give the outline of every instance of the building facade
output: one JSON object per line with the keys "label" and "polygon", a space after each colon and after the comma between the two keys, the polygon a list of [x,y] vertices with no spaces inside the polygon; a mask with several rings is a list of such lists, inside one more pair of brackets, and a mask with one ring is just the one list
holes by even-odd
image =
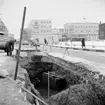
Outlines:
{"label": "building facade", "polygon": [[52,32],[52,21],[49,19],[34,19],[33,21],[32,19],[27,28],[27,29],[31,30],[30,37],[31,35],[31,40],[36,40],[34,39],[38,38],[40,43],[44,43],[44,39],[45,37],[49,44],[50,43],[51,44],[58,41],[58,35],[54,35]]}
{"label": "building facade", "polygon": [[64,33],[64,28],[53,28],[52,31],[53,36],[54,35],[58,35],[59,40],[62,40]]}
{"label": "building facade", "polygon": [[86,40],[93,41],[98,40],[99,28],[99,24],[97,23],[66,23],[64,26],[65,33],[67,34],[68,38],[80,38],[84,37]]}
{"label": "building facade", "polygon": [[99,27],[99,39],[101,40],[105,40],[105,23],[101,24],[100,22]]}
{"label": "building facade", "polygon": [[60,31],[59,28],[52,28],[52,34],[54,35],[58,35]]}
{"label": "building facade", "polygon": [[31,20],[31,21],[28,26],[28,28],[32,30],[32,33],[30,33],[34,36],[35,35],[47,35],[52,33],[52,21],[51,20],[43,19],[36,19],[38,20],[34,19],[36,20]]}
{"label": "building facade", "polygon": [[30,29],[28,28],[24,28],[23,32],[23,36],[22,39],[25,40],[30,40],[31,38],[31,33],[32,33]]}

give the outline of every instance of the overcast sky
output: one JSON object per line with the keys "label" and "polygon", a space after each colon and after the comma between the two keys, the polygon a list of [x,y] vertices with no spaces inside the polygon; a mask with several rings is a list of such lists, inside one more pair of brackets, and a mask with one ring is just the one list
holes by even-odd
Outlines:
{"label": "overcast sky", "polygon": [[14,33],[16,38],[19,37],[20,33],[21,24],[22,20],[24,6],[28,7],[27,8],[26,15],[25,27],[27,27],[29,23],[32,19],[51,19],[52,21],[52,27],[62,28],[65,23],[70,22],[79,22],[83,21],[83,18],[87,18],[86,19],[85,21],[92,22],[98,22],[100,21],[105,22],[105,0],[0,0],[0,16],[3,21],[7,27],[10,33]]}

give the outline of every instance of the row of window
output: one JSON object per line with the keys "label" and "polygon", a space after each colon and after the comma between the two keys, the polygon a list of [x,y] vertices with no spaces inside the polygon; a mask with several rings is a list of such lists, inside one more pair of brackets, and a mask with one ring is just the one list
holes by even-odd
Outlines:
{"label": "row of window", "polygon": [[51,21],[42,21],[39,23],[51,23]]}
{"label": "row of window", "polygon": [[51,30],[42,30],[39,32],[51,32]]}
{"label": "row of window", "polygon": [[91,37],[97,37],[98,35],[97,34],[93,34],[83,35],[85,34],[81,35],[76,35],[78,34],[74,35],[76,34],[72,35],[72,36],[79,37],[84,37],[82,36]]}
{"label": "row of window", "polygon": [[95,31],[89,30],[77,30],[74,32],[84,32],[82,33],[87,32],[93,32],[91,33],[95,32],[98,32],[98,30],[93,30]]}
{"label": "row of window", "polygon": [[98,28],[98,26],[75,26],[75,28]]}
{"label": "row of window", "polygon": [[38,28],[36,29],[41,28],[51,28],[53,26],[49,25],[45,25],[37,26],[34,25],[30,27]]}
{"label": "row of window", "polygon": [[41,30],[40,32],[38,31],[34,31],[34,33],[47,33],[52,31],[50,30]]}
{"label": "row of window", "polygon": [[44,28],[51,28],[51,25],[42,25],[39,27]]}
{"label": "row of window", "polygon": [[68,32],[99,32],[99,30],[79,30],[68,29],[64,31]]}
{"label": "row of window", "polygon": [[69,28],[98,28],[98,26],[69,26]]}

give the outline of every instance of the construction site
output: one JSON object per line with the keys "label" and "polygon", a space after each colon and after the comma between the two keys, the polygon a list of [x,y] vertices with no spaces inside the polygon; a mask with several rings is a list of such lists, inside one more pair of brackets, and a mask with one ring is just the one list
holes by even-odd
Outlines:
{"label": "construction site", "polygon": [[[100,52],[91,52],[91,56],[89,55],[90,53],[86,51],[82,50],[77,51],[69,46],[59,48],[59,46],[57,46],[58,48],[49,44],[43,44],[39,43],[38,45],[29,45],[26,49],[22,42],[22,38],[24,26],[26,7],[24,7],[23,17],[21,31],[20,35],[20,39],[18,43],[15,43],[14,48],[13,55],[9,56],[6,55],[6,51],[4,47],[0,46],[0,100],[0,105],[54,105],[105,105],[105,73],[104,75],[105,66],[98,63],[93,63],[83,58],[81,58],[77,57],[77,55],[87,57],[87,59],[91,58],[95,59],[95,56],[99,56],[99,60],[97,61],[104,61],[104,53]],[[5,40],[1,40],[0,45],[4,42],[8,39],[9,40],[8,36],[5,36]],[[0,35],[1,39],[3,39],[4,35]],[[73,54],[77,54],[76,55],[74,58]],[[82,54],[80,53],[78,52],[82,52]]]}

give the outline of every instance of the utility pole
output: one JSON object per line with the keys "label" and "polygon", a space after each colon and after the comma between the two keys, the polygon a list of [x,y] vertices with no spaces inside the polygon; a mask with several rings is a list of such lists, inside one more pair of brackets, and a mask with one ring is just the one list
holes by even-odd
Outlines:
{"label": "utility pole", "polygon": [[26,7],[24,7],[23,17],[22,22],[21,30],[20,35],[19,48],[18,49],[17,60],[15,72],[14,80],[16,80],[18,71],[18,67],[20,58],[20,55],[21,45],[23,32],[25,20],[26,11]]}

